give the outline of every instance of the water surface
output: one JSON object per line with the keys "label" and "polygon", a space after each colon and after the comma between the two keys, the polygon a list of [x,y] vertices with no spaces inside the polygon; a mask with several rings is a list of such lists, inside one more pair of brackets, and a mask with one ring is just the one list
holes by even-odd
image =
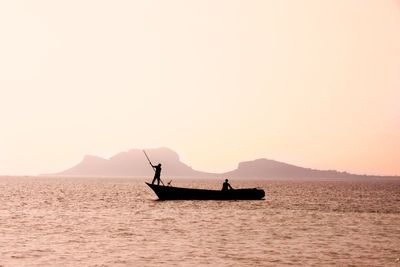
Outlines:
{"label": "water surface", "polygon": [[[203,266],[400,266],[400,181],[245,181],[230,181],[234,187],[260,187],[266,190],[266,200],[260,201],[157,201],[153,192],[144,184],[144,180],[124,178],[63,178],[41,177],[0,177],[0,266]],[[201,188],[220,188],[222,181],[204,181],[173,180],[174,185]]]}

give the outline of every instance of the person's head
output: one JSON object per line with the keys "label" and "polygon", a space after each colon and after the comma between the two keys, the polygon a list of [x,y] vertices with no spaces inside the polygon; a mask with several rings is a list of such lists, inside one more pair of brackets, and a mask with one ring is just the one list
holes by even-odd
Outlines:
{"label": "person's head", "polygon": [[158,166],[161,167],[161,163],[159,163]]}
{"label": "person's head", "polygon": [[225,179],[225,182],[228,182],[228,179]]}

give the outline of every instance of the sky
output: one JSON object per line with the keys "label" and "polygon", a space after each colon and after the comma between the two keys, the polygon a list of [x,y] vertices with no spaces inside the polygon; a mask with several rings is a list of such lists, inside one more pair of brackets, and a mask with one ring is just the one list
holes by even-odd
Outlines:
{"label": "sky", "polygon": [[168,147],[176,151],[184,162],[198,170],[216,172],[232,171],[242,161],[266,158],[318,169],[333,169],[362,174],[400,175],[400,2],[396,0],[298,0],[263,1],[173,0],[125,1],[73,0],[65,1],[41,0],[33,1],[0,1],[0,175],[32,175],[62,171],[78,163],[87,154],[107,157],[134,148]]}

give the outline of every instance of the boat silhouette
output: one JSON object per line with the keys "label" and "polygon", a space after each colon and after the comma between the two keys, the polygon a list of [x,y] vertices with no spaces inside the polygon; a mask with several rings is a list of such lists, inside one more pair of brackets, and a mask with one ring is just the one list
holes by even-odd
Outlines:
{"label": "boat silhouette", "polygon": [[203,189],[185,188],[170,186],[152,184],[145,182],[155,193],[160,200],[259,200],[264,198],[265,194],[264,190],[255,188],[234,189],[230,190],[217,190]]}

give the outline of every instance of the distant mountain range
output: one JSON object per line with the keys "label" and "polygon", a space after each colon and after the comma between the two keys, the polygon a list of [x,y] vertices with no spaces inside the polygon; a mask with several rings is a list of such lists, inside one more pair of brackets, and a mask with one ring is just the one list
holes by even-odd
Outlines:
{"label": "distant mountain range", "polygon": [[[326,178],[331,179],[342,178],[372,178],[381,176],[358,175],[332,170],[318,170],[300,167],[289,164],[267,159],[259,159],[252,161],[248,161],[239,163],[237,169],[224,173],[211,173],[194,170],[184,163],[180,161],[179,156],[175,151],[167,148],[159,148],[155,149],[146,149],[147,153],[154,164],[162,163],[162,177],[201,178],[232,178],[271,179],[312,178]],[[128,151],[119,153],[108,159],[101,158],[96,156],[86,155],[80,163],[64,171],[51,175],[76,176],[123,176],[146,177],[152,177],[154,173],[144,155],[142,150],[138,149],[132,149]]]}

